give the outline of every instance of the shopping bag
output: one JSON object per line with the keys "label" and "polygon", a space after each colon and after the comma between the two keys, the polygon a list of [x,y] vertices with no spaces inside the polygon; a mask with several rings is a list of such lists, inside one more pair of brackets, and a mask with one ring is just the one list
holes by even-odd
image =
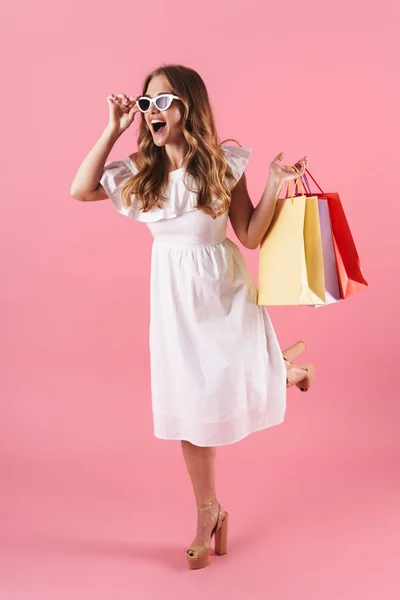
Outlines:
{"label": "shopping bag", "polygon": [[[336,258],[328,203],[327,199],[322,198],[318,198],[318,206],[320,222],[324,268],[325,288],[326,302],[314,305],[316,308],[341,301]],[[293,168],[299,172],[301,165],[297,163]],[[308,192],[312,195],[307,179],[304,184],[308,187]],[[295,193],[297,193],[297,182],[296,180]]]}
{"label": "shopping bag", "polygon": [[289,187],[289,181],[285,198],[278,199],[272,221],[260,245],[257,301],[258,305],[309,305],[324,304],[326,300],[322,241],[317,197],[308,197],[299,177],[302,188],[302,194],[295,196],[288,197]]}
{"label": "shopping bag", "polygon": [[[306,171],[317,186],[321,192],[316,194],[311,191],[306,174],[301,177],[302,189],[304,190],[303,182],[307,189],[307,193],[312,197],[316,196],[320,199],[326,199],[328,204],[336,262],[340,294],[341,299],[346,299],[367,287],[368,285],[361,266],[359,257],[338,193],[325,193],[310,173],[306,168]],[[298,188],[296,182],[295,190]]]}
{"label": "shopping bag", "polygon": [[332,231],[328,203],[327,199],[321,198],[318,201],[318,206],[320,222],[322,245],[324,269],[325,289],[326,300],[325,304],[315,304],[317,308],[325,305],[335,303],[341,300],[336,259]]}

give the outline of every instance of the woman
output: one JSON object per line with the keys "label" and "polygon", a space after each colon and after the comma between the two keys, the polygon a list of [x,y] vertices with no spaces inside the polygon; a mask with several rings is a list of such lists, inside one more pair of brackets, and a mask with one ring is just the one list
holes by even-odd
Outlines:
{"label": "woman", "polygon": [[[270,164],[269,177],[260,203],[254,209],[248,193],[244,171],[252,149],[220,145],[206,87],[198,72],[180,65],[165,65],[147,75],[140,96],[128,97],[124,94],[108,95],[109,123],[100,138],[80,165],[71,187],[71,195],[79,201],[94,201],[110,198],[120,213],[134,220],[146,223],[152,233],[150,345],[151,387],[155,437],[180,440],[184,457],[194,490],[198,510],[196,535],[186,553],[189,568],[201,568],[208,564],[211,540],[215,534],[215,553],[226,554],[228,513],[223,510],[216,497],[214,472],[216,447],[236,442],[249,434],[283,422],[286,405],[286,387],[296,385],[304,391],[308,389],[314,374],[312,365],[293,365],[290,361],[305,348],[301,342],[282,353],[265,307],[257,306],[257,291],[238,246],[226,236],[228,217],[239,240],[247,248],[257,249],[270,224],[282,184],[303,175],[306,167],[306,156],[299,163],[299,171],[281,164],[282,152]],[[138,111],[141,115],[137,152],[117,161],[105,162],[116,141],[131,126]]]}

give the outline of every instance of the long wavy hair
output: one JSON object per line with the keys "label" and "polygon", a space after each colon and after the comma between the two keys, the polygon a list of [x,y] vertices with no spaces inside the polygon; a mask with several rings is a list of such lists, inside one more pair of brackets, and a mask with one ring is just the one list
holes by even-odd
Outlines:
{"label": "long wavy hair", "polygon": [[[199,74],[193,69],[180,65],[163,65],[147,75],[143,84],[142,95],[145,94],[149,83],[154,76],[164,75],[170,83],[173,93],[180,98],[183,109],[182,119],[184,136],[188,149],[182,165],[185,172],[193,177],[197,186],[195,190],[190,189],[186,176],[184,182],[188,190],[197,193],[197,208],[215,218],[221,215],[229,208],[231,196],[229,184],[235,177],[220,146],[225,142],[219,144],[215,122],[206,86]],[[142,112],[138,140],[138,151],[136,163],[139,172],[127,180],[121,191],[122,204],[127,208],[131,206],[131,194],[134,194],[143,212],[149,212],[154,205],[160,206],[168,199],[162,194],[169,181],[165,148],[154,144],[152,134],[147,125]],[[211,205],[215,199],[220,202],[215,212]]]}

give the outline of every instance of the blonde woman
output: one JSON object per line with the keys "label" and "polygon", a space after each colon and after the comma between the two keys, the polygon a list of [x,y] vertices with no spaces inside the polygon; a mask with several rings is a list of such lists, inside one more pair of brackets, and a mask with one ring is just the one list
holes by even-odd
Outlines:
{"label": "blonde woman", "polygon": [[[207,566],[213,535],[216,554],[226,554],[228,514],[217,500],[215,484],[215,447],[234,443],[252,433],[283,422],[286,405],[286,387],[296,385],[304,391],[310,387],[314,372],[313,365],[294,365],[290,362],[305,348],[301,342],[282,353],[265,307],[257,305],[257,291],[238,246],[226,236],[228,216],[236,235],[244,247],[254,249],[258,247],[270,224],[282,184],[303,175],[307,158],[300,159],[298,173],[292,167],[281,165],[282,152],[270,163],[268,180],[259,204],[254,208],[248,193],[244,171],[251,152],[250,148],[220,144],[206,86],[197,71],[180,65],[163,65],[145,77],[141,95],[128,97],[122,93],[108,96],[109,122],[102,135],[80,165],[71,187],[71,197],[84,202],[110,199],[120,213],[131,219],[145,223],[152,233],[150,347],[152,405],[155,437],[181,441],[184,458],[194,491],[197,508],[197,533],[185,554],[190,569]],[[137,114],[141,118],[137,151],[120,160],[105,162],[116,141],[132,124]]]}

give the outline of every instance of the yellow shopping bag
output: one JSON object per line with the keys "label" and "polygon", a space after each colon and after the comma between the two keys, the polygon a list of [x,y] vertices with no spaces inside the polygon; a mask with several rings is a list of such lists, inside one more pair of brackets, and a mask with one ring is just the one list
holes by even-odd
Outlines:
{"label": "yellow shopping bag", "polygon": [[257,305],[308,305],[325,304],[326,300],[322,241],[317,196],[307,196],[301,178],[299,179],[302,189],[302,195],[294,196],[295,187],[290,198],[288,198],[290,182],[288,182],[286,197],[278,200],[272,221],[268,230],[261,243],[259,257],[258,294]]}

